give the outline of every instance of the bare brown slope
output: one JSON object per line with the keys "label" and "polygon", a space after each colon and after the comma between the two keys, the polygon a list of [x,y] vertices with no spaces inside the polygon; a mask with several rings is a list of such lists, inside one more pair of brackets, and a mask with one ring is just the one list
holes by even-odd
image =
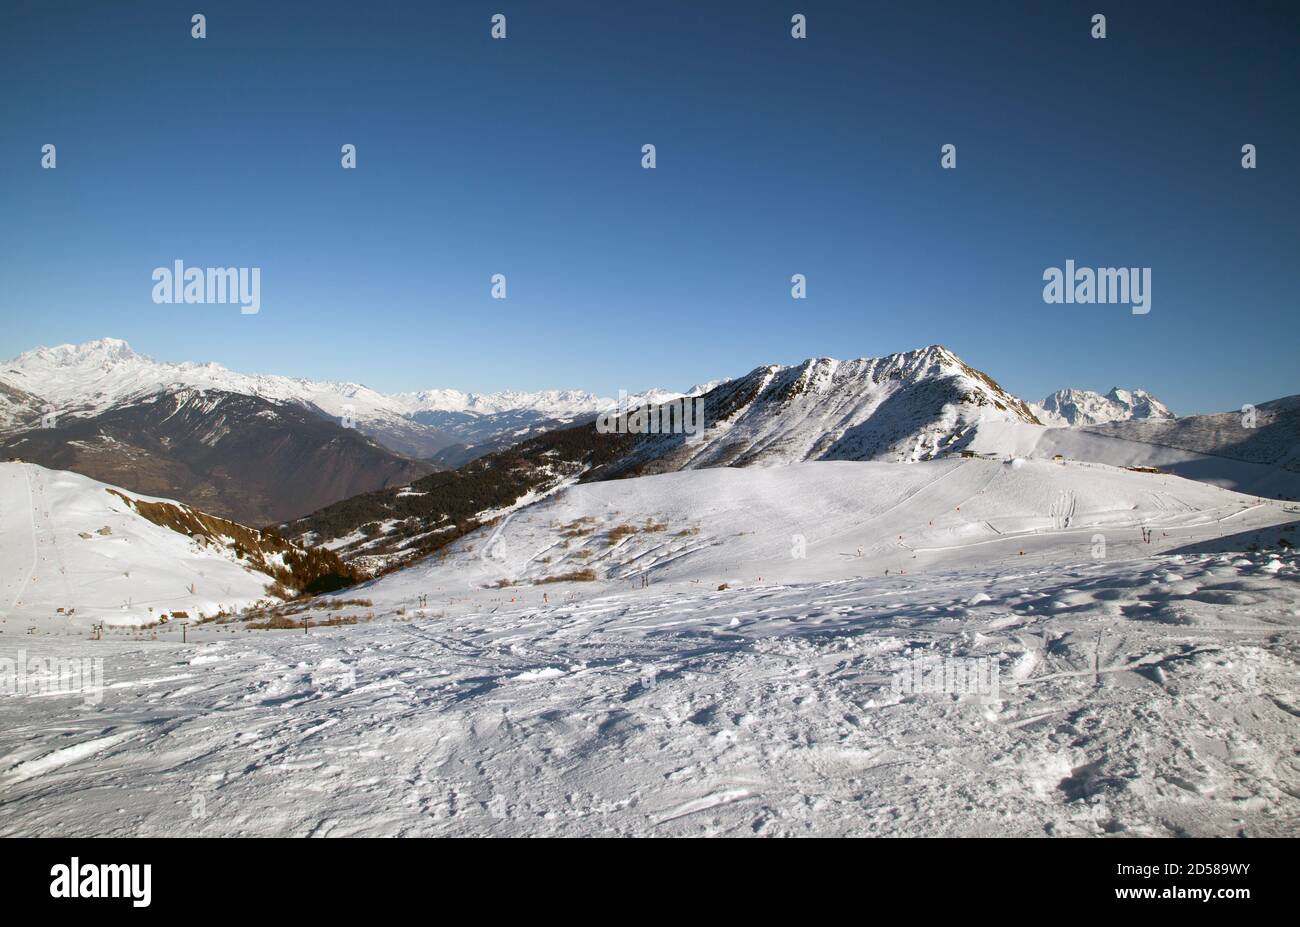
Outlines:
{"label": "bare brown slope", "polygon": [[111,487],[106,487],[107,492],[121,499],[135,512],[149,521],[202,543],[226,548],[250,568],[268,575],[279,582],[281,594],[317,594],[332,591],[352,585],[358,577],[354,570],[346,565],[332,552],[322,548],[304,549],[286,540],[273,530],[259,530],[173,502],[138,499]]}

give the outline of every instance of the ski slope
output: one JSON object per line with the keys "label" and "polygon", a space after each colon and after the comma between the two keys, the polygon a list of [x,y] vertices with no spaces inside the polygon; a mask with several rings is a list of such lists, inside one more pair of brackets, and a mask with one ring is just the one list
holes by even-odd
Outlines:
{"label": "ski slope", "polygon": [[[464,609],[444,600],[374,610],[375,620],[355,627],[269,633],[205,624],[185,643],[169,628],[157,640],[26,638],[20,642],[46,656],[102,656],[107,680],[102,702],[89,708],[77,698],[0,698],[0,835],[228,836],[673,835],[790,836],[1294,836],[1300,826],[1296,631],[1300,616],[1300,572],[1293,554],[1165,554],[1141,560],[986,566],[960,571],[728,589],[628,589],[591,595],[551,586],[550,603],[511,601],[513,589]],[[998,697],[898,693],[892,681],[917,658],[994,661],[1002,678]]]}
{"label": "ski slope", "polygon": [[[1183,477],[1246,493],[1277,498],[1300,499],[1300,445],[1295,445],[1272,463],[1235,458],[1231,446],[1221,439],[1202,440],[1204,451],[1132,439],[1124,431],[1108,434],[1074,428],[1046,428],[1018,422],[989,421],[980,423],[966,447],[978,453],[1000,456],[1012,455],[1049,459],[1060,453],[1066,459],[1096,462],[1119,467],[1155,467]],[[1189,437],[1198,437],[1197,426],[1201,420],[1223,418],[1229,416],[1201,416],[1177,421],[1173,427],[1187,431]]]}
{"label": "ski slope", "polygon": [[[1294,534],[1296,511],[1197,482],[1095,465],[950,459],[918,464],[814,463],[769,469],[705,470],[577,486],[489,525],[430,561],[294,609],[292,617],[317,623],[307,630],[256,631],[239,622],[161,628],[151,639],[111,628],[100,642],[56,631],[0,639],[0,658],[103,658],[103,696],[0,697],[0,836],[699,835],[1292,836],[1300,830],[1297,631],[1300,627],[1300,563],[1291,549],[1254,549]],[[905,692],[897,683],[920,659],[996,666],[996,692]],[[6,471],[5,506],[23,489]],[[5,530],[3,550],[21,553],[20,538]],[[547,582],[585,568],[593,580]],[[327,616],[359,622],[351,627],[321,627]]]}
{"label": "ski slope", "polygon": [[[905,465],[874,462],[817,462],[770,468],[715,468],[575,486],[454,544],[442,555],[370,585],[366,594],[380,601],[403,599],[415,589],[471,592],[510,581],[526,596],[542,582],[590,569],[596,585],[616,588],[641,582],[682,585],[825,581],[902,571],[955,570],[1002,559],[1026,563],[1091,559],[1100,542],[1108,559],[1144,556],[1204,537],[1295,521],[1283,503],[1251,497],[1170,475],[1141,473],[1096,464],[1026,460],[1014,462],[951,458]],[[1151,544],[1143,540],[1143,527],[1154,532]]]}
{"label": "ski slope", "polygon": [[[40,632],[85,634],[94,623],[136,626],[156,623],[162,615],[184,610],[191,618],[242,607],[264,598],[269,577],[238,564],[228,552],[204,545],[137,515],[103,483],[65,471],[52,471],[29,463],[0,463],[0,634],[13,635],[33,628]],[[137,494],[130,494],[132,498],[162,502]]]}

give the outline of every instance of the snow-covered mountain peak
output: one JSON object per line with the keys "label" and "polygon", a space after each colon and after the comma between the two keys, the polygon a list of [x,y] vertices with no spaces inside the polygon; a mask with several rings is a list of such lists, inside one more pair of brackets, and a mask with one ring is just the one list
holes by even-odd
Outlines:
{"label": "snow-covered mountain peak", "polygon": [[34,368],[38,367],[57,368],[101,367],[136,361],[148,363],[149,359],[135,352],[126,341],[114,338],[104,338],[79,344],[63,344],[51,347],[39,347],[23,353],[11,361],[10,365],[25,368]]}
{"label": "snow-covered mountain peak", "polygon": [[758,368],[733,383],[746,382],[783,400],[806,394],[820,395],[835,393],[843,399],[856,392],[869,391],[872,385],[887,382],[916,384],[922,381],[960,378],[973,390],[972,394],[1014,410],[1017,415],[1028,414],[1028,407],[1017,398],[1007,393],[986,375],[972,368],[947,348],[936,344],[908,351],[883,356],[841,360],[827,357],[809,358],[796,365],[769,365]]}
{"label": "snow-covered mountain peak", "polygon": [[730,381],[729,378],[720,378],[693,385],[683,394],[688,397],[700,396]]}
{"label": "snow-covered mountain peak", "polygon": [[508,390],[492,393],[469,393],[453,389],[433,389],[395,394],[393,398],[402,404],[408,412],[459,412],[482,415],[517,410],[526,410],[557,415],[570,415],[598,411],[612,401],[583,390],[546,390],[531,392]]}
{"label": "snow-covered mountain peak", "polygon": [[73,372],[78,370],[91,371],[101,371],[106,368],[129,366],[134,367],[150,366],[156,364],[151,358],[136,351],[125,340],[107,337],[76,344],[68,343],[51,346],[39,346],[21,353],[3,364],[3,371],[6,375],[16,372],[33,374],[54,369]]}
{"label": "snow-covered mountain peak", "polygon": [[199,387],[251,395],[270,400],[311,404],[334,416],[348,411],[359,419],[374,418],[391,419],[422,411],[466,412],[483,415],[523,409],[552,416],[596,413],[614,401],[582,390],[505,391],[488,394],[474,394],[452,389],[438,389],[386,395],[359,383],[312,380],[285,376],[240,374],[214,362],[159,362],[136,352],[122,339],[106,338],[84,343],[42,347],[25,352],[0,367],[0,381],[68,409],[100,409],[164,388]]}
{"label": "snow-covered mountain peak", "polygon": [[824,459],[909,460],[932,456],[955,446],[971,426],[989,419],[1039,424],[1027,405],[939,344],[905,352],[851,360],[817,357],[789,366],[765,364],[704,394],[704,434],[697,440],[685,443],[680,435],[649,435],[618,469],[637,468],[645,472],[716,466],[772,465]]}
{"label": "snow-covered mountain peak", "polygon": [[[36,348],[0,365],[0,434],[33,427],[50,405],[64,421],[96,416],[114,409],[150,403],[169,394],[215,391],[253,397],[273,403],[302,406],[360,430],[400,454],[423,459],[449,450],[453,457],[438,461],[447,466],[484,452],[502,442],[515,443],[531,432],[614,407],[616,400],[580,390],[505,391],[480,395],[447,388],[387,395],[360,383],[316,380],[278,375],[246,375],[209,361],[159,362],[134,351],[124,340],[109,338],[83,344]],[[668,401],[681,393],[654,390],[629,398],[633,405]]]}
{"label": "snow-covered mountain peak", "polygon": [[1107,394],[1106,399],[1119,403],[1133,410],[1132,418],[1172,419],[1177,418],[1171,410],[1148,392],[1142,389],[1126,390],[1114,386]]}
{"label": "snow-covered mountain peak", "polygon": [[1040,406],[1035,407],[1036,414],[1046,424],[1059,427],[1103,424],[1110,422],[1138,419],[1171,420],[1177,418],[1166,406],[1148,392],[1141,389],[1130,390],[1114,387],[1104,396],[1093,391],[1070,388],[1057,391],[1044,399]]}

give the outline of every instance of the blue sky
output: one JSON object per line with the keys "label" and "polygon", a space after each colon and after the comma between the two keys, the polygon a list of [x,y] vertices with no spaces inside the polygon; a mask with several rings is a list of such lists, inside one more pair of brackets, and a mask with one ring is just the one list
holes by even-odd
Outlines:
{"label": "blue sky", "polygon": [[[672,388],[811,356],[862,357],[941,342],[1031,401],[1059,387],[1145,386],[1184,415],[1300,392],[1296,361],[1300,222],[1300,60],[1294,46],[1300,14],[1295,3],[967,3],[657,2],[323,3],[119,4],[8,0],[0,9],[0,317],[0,354],[113,335],[162,360],[215,360],[242,371],[356,380],[379,389]],[[263,310],[253,317],[226,305],[154,305],[150,272],[178,259],[195,266],[260,266]],[[1152,312],[1136,317],[1123,305],[1045,305],[1042,271],[1065,263],[1152,267]],[[809,39],[789,38],[793,11],[808,15]],[[190,38],[190,14],[207,13],[208,39]],[[508,39],[489,38],[492,13],[508,15]],[[341,144],[358,145],[358,170],[340,168]],[[508,275],[509,299],[490,299],[492,274]],[[809,299],[790,299],[791,274],[806,274]],[[1089,37],[1091,14],[1108,14],[1107,39]],[[957,144],[957,170],[938,167],[942,144]],[[58,169],[41,170],[40,147],[57,144]],[[1242,170],[1240,147],[1258,146],[1259,168]],[[641,147],[656,144],[658,168],[641,170]]]}

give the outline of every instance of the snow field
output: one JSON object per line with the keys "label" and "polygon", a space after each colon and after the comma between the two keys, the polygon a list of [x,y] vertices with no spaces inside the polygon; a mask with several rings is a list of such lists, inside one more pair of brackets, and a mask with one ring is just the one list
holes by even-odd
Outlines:
{"label": "snow field", "polygon": [[[49,640],[49,649],[103,654],[107,689],[98,707],[67,699],[0,699],[0,834],[760,834],[1286,835],[1300,823],[1295,630],[1300,608],[1294,556],[1206,554],[1013,570],[1005,567],[719,591],[621,593],[544,607],[504,606],[450,617],[412,614],[355,628],[276,634],[203,630],[200,643]],[[1002,672],[998,698],[899,693],[891,681],[918,655],[947,660],[993,658]]]}
{"label": "snow field", "polygon": [[[1297,638],[1300,566],[1292,551],[1250,551],[1255,540],[1286,535],[1287,507],[1168,476],[1031,460],[1015,468],[997,462],[948,460],[913,465],[824,463],[767,469],[697,471],[574,487],[467,537],[438,558],[329,598],[340,614],[375,616],[357,627],[259,633],[234,624],[162,631],[159,640],[0,635],[0,655],[102,656],[103,699],[0,697],[0,834],[397,835],[471,834],[1000,835],[1293,835],[1300,822]],[[997,694],[908,692],[896,682],[917,661],[992,661],[999,674]],[[541,583],[588,568],[595,580]],[[7,518],[2,550],[22,550]],[[805,534],[805,557],[792,555],[791,535]],[[1097,532],[1108,538],[1103,558],[1091,556]],[[12,479],[0,499],[24,499]]]}
{"label": "snow field", "polygon": [[[34,627],[38,633],[71,633],[84,636],[93,624],[138,625],[154,623],[163,612],[185,611],[192,617],[242,607],[264,598],[269,578],[237,563],[229,554],[200,546],[186,537],[137,515],[103,483],[65,471],[52,471],[32,464],[0,463],[0,635],[13,636]],[[130,496],[148,501],[168,501],[134,494]]]}

